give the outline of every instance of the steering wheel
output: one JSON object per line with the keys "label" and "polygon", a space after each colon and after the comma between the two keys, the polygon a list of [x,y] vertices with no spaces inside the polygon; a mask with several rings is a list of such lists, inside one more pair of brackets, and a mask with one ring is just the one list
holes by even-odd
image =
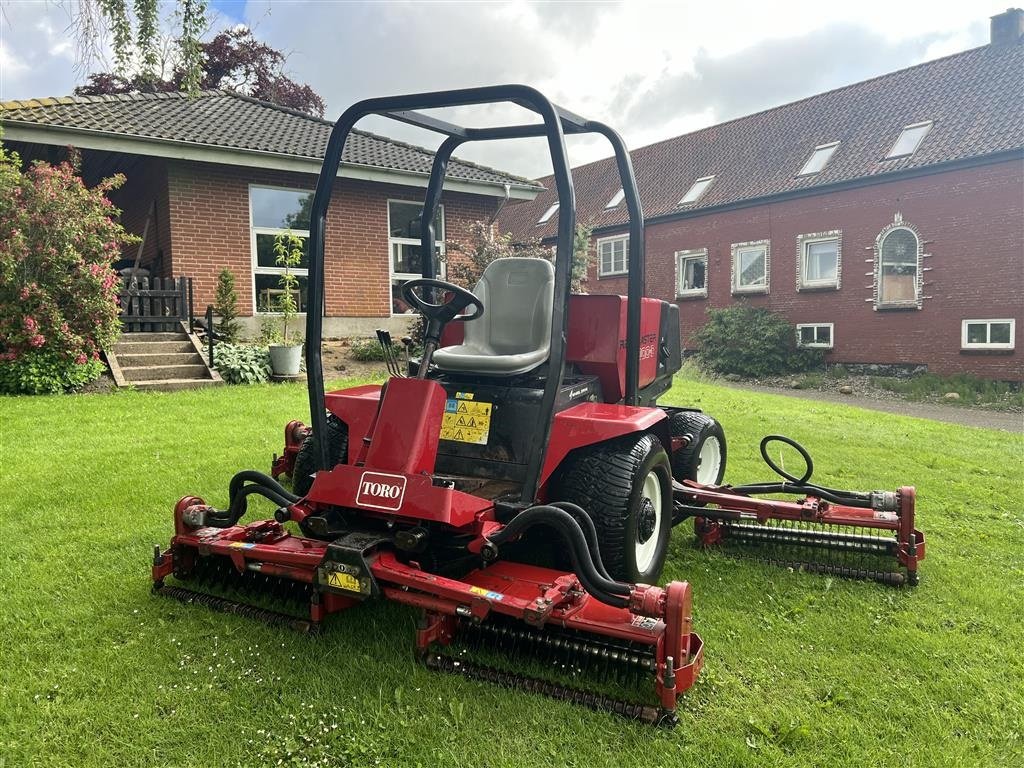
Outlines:
{"label": "steering wheel", "polygon": [[[427,278],[421,278],[407,281],[402,288],[403,299],[422,313],[426,319],[442,325],[452,320],[469,321],[479,318],[484,310],[483,304],[479,298],[471,292],[461,287],[445,281]],[[449,294],[448,300],[438,304],[429,302],[414,293],[417,288],[427,288],[438,289]],[[458,314],[470,306],[475,306],[475,311],[469,315]]]}

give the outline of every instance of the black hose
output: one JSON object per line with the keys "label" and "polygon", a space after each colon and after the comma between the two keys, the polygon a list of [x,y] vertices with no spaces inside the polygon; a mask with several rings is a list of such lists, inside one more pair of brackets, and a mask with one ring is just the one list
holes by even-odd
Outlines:
{"label": "black hose", "polygon": [[270,489],[257,484],[251,484],[244,487],[237,493],[232,501],[229,509],[233,520],[232,525],[240,519],[245,514],[247,507],[246,497],[254,493],[260,495],[281,506],[286,507],[290,506],[293,502]]}
{"label": "black hose", "polygon": [[498,545],[522,535],[527,529],[540,524],[552,526],[566,542],[575,573],[586,591],[601,602],[617,607],[629,607],[628,595],[633,591],[629,585],[618,583],[602,575],[595,565],[586,537],[580,524],[570,513],[557,507],[541,505],[527,509],[512,519],[503,529],[492,536],[491,542]]}
{"label": "black hose", "polygon": [[600,575],[609,580],[613,580],[605,568],[600,551],[598,534],[592,518],[582,507],[571,502],[560,501],[562,502],[554,502],[549,505],[566,511],[576,519],[584,533],[587,540],[595,568]]}
{"label": "black hose", "polygon": [[252,482],[267,488],[288,499],[293,503],[299,501],[301,497],[291,492],[270,476],[254,470],[244,470],[235,474],[232,478],[229,485],[229,499],[232,501],[245,482]]}

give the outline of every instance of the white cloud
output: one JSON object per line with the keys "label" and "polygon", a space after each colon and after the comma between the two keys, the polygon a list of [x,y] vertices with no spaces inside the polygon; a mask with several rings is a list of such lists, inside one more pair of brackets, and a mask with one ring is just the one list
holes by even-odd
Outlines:
{"label": "white cloud", "polygon": [[[509,82],[532,84],[567,108],[619,128],[632,148],[747,113],[987,42],[988,15],[1001,12],[1006,3],[936,3],[932,0],[863,0],[842,5],[811,0],[760,3],[719,0],[714,3],[591,2],[423,3],[326,3],[313,1],[251,0],[247,3],[215,2],[221,27],[243,21],[253,26],[259,38],[290,54],[289,65],[293,78],[311,84],[328,102],[328,117],[334,117],[354,101],[371,96]],[[66,10],[55,4],[7,0],[0,24],[0,63],[4,62],[0,96],[14,98],[69,93],[78,82],[71,59],[74,50]],[[521,141],[466,148],[459,155],[526,175],[542,175],[549,169],[542,142]],[[590,137],[569,137],[570,157],[575,164],[608,155],[606,143]],[[414,129],[385,121],[372,121],[366,128],[431,146],[438,140]],[[511,119],[512,109],[457,109],[454,118],[479,125]]]}

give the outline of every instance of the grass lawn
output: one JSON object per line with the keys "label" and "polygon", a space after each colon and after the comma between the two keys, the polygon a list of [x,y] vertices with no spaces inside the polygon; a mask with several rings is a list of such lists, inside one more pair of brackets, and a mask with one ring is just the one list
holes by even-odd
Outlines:
{"label": "grass lawn", "polygon": [[689,579],[695,590],[695,621],[708,649],[704,674],[682,702],[680,727],[669,733],[527,694],[425,671],[412,658],[414,612],[394,604],[367,604],[330,618],[324,635],[311,638],[149,595],[152,545],[170,540],[172,505],[188,492],[223,506],[229,477],[239,468],[267,469],[287,420],[308,414],[302,385],[257,386],[165,394],[144,393],[0,399],[3,458],[0,533],[0,766],[509,765],[635,766],[764,765],[791,766],[1024,766],[1024,437],[832,405],[744,392],[699,382],[679,382],[663,402],[699,405],[720,419],[730,440],[728,482],[770,479],[756,451],[760,436],[777,431],[801,440],[818,460],[817,480],[833,486],[893,489],[905,482],[919,487],[919,524],[929,539],[920,588],[901,590],[786,571],[696,550],[687,525],[676,530],[664,579]]}

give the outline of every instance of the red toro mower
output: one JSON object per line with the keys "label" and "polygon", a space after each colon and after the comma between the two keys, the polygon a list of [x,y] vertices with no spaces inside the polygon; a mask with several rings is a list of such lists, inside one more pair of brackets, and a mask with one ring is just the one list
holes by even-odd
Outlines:
{"label": "red toro mower", "polygon": [[[726,438],[718,422],[697,410],[655,405],[681,364],[678,308],[644,296],[643,217],[628,152],[614,130],[559,108],[530,87],[502,86],[365,100],[348,109],[332,130],[311,213],[308,307],[323,304],[325,217],[345,141],[357,120],[373,113],[441,133],[420,219],[422,278],[404,284],[403,297],[424,316],[423,355],[400,365],[387,333],[379,333],[392,375],[384,385],[364,385],[325,394],[321,366],[322,316],[308,313],[306,338],[311,427],[293,421],[285,429],[285,452],[274,462],[273,475],[291,474],[292,490],[258,471],[240,471],[230,482],[228,508],[222,511],[191,495],[177,502],[171,547],[154,551],[154,588],[169,596],[310,631],[327,615],[381,596],[421,610],[415,650],[426,666],[544,694],[653,723],[672,725],[678,697],[692,685],[703,664],[702,641],[691,627],[691,591],[686,581],[657,586],[673,525],[693,517],[701,544],[774,544],[777,562],[838,574],[914,584],[925,541],[913,524],[914,491],[854,493],[812,485],[810,456],[790,439],[771,435],[760,446],[767,462],[772,441],[788,442],[805,456],[807,469],[799,478],[778,469],[782,482],[735,487],[721,486],[726,460]],[[555,260],[508,258],[490,263],[473,291],[436,279],[434,221],[450,156],[465,141],[546,137],[560,203]],[[628,296],[569,295],[575,206],[563,135],[595,132],[607,138],[614,150],[630,217]],[[540,115],[541,123],[488,128],[462,128],[418,110],[511,101]],[[273,519],[243,523],[247,497],[255,493],[279,505]],[[597,665],[615,685],[576,687],[565,682],[579,668]],[[638,674],[651,693],[624,697]],[[510,667],[508,657],[526,651],[539,660]],[[470,661],[461,648],[484,649],[488,663]],[[794,495],[792,502],[758,498],[769,493]],[[257,604],[235,600],[240,591],[257,595]]]}

